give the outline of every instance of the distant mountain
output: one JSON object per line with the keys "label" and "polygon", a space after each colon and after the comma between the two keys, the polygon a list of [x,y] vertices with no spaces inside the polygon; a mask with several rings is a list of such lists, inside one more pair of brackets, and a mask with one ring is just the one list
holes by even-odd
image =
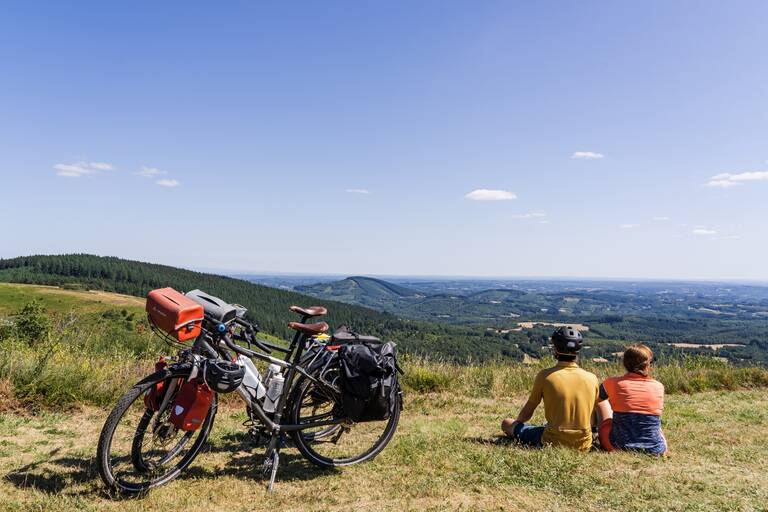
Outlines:
{"label": "distant mountain", "polygon": [[385,311],[399,309],[398,304],[404,300],[414,300],[424,298],[425,295],[415,290],[379,279],[357,276],[353,276],[342,280],[328,283],[318,283],[310,285],[296,286],[295,291],[325,299],[366,306]]}

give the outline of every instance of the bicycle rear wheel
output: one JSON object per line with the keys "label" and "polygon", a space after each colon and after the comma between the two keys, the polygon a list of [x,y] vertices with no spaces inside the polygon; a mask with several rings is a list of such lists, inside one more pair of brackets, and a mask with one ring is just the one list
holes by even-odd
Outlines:
{"label": "bicycle rear wheel", "polygon": [[[312,463],[322,467],[336,467],[357,464],[373,459],[383,450],[392,438],[398,425],[401,408],[401,400],[399,394],[390,416],[387,420],[356,423],[350,421],[337,425],[317,427],[291,433],[293,440],[300,453]],[[341,417],[341,408],[336,397],[326,386],[320,385],[303,375],[296,383],[290,417],[293,424],[307,423],[313,421],[324,421]],[[338,375],[325,375],[326,380],[337,381]]]}
{"label": "bicycle rear wheel", "polygon": [[143,398],[156,384],[163,383],[164,389],[173,394],[178,392],[180,382],[189,377],[190,367],[158,371],[138,383],[121,398],[108,417],[102,430],[97,449],[97,460],[99,473],[103,481],[111,490],[124,494],[138,494],[172,481],[195,459],[209,435],[218,407],[215,394],[208,413],[199,430],[186,432],[178,429],[169,422],[173,396],[169,397],[164,410],[154,411],[145,406]]}

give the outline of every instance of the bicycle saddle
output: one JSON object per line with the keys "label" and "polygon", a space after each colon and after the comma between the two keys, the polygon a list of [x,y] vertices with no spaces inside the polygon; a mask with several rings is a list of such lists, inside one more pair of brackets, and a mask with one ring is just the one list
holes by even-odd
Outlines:
{"label": "bicycle saddle", "polygon": [[321,306],[314,306],[307,308],[303,308],[299,306],[294,305],[289,308],[291,311],[306,317],[313,317],[322,316],[327,314],[327,309]]}
{"label": "bicycle saddle", "polygon": [[317,335],[325,332],[329,330],[329,325],[325,322],[321,322],[309,324],[305,324],[297,322],[289,322],[288,326],[293,329],[310,335]]}

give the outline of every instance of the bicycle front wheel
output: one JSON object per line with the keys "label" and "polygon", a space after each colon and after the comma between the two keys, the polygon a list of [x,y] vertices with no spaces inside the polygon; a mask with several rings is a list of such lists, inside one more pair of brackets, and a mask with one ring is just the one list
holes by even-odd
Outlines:
{"label": "bicycle front wheel", "polygon": [[[122,494],[139,494],[172,481],[195,459],[209,435],[217,409],[217,401],[215,395],[205,420],[199,429],[194,431],[182,431],[169,422],[174,395],[178,392],[181,383],[189,376],[190,368],[182,367],[158,371],[138,383],[121,398],[106,420],[100,436],[97,452],[97,459],[99,474],[106,485],[112,490]],[[145,406],[143,397],[158,384],[171,395],[165,401],[165,407],[155,411]]]}
{"label": "bicycle front wheel", "polygon": [[[336,467],[357,464],[371,460],[383,450],[392,438],[398,425],[401,408],[401,400],[399,394],[389,418],[385,420],[359,423],[348,422],[337,425],[316,427],[294,432],[292,438],[297,448],[307,460],[321,467]],[[290,416],[293,424],[298,424],[331,420],[340,416],[340,405],[328,388],[302,376],[296,384]],[[336,380],[332,374],[326,377]]]}

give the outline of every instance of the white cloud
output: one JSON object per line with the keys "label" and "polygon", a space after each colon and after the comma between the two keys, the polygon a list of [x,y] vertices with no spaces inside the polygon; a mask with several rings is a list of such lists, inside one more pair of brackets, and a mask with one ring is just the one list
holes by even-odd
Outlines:
{"label": "white cloud", "polygon": [[717,231],[709,229],[703,228],[697,228],[692,231],[692,234],[700,236],[704,236],[715,235],[717,234]]}
{"label": "white cloud", "polygon": [[670,219],[670,217],[664,216],[656,216],[658,217],[653,217],[652,220],[658,222],[662,222],[669,221]]}
{"label": "white cloud", "polygon": [[530,213],[516,214],[512,215],[511,218],[516,219],[526,219],[541,218],[546,217],[546,213],[540,212],[528,212]]}
{"label": "white cloud", "polygon": [[359,188],[352,188],[350,189],[346,189],[345,192],[349,193],[358,194],[362,194],[367,195],[372,193],[367,189]]}
{"label": "white cloud", "polygon": [[166,174],[166,171],[163,171],[157,168],[152,167],[142,166],[141,170],[135,173],[137,175],[149,178],[152,178],[157,176]]}
{"label": "white cloud", "polygon": [[69,177],[80,177],[86,175],[95,174],[107,170],[113,170],[114,166],[111,164],[103,162],[90,162],[81,161],[71,164],[57,164],[53,166],[58,176]]}
{"label": "white cloud", "polygon": [[157,181],[156,180],[156,184],[160,186],[172,188],[180,185],[180,181],[173,179],[161,179]]}
{"label": "white cloud", "polygon": [[621,229],[632,229],[637,228],[641,225],[640,224],[634,223],[626,223],[624,224],[620,224],[619,227]]}
{"label": "white cloud", "polygon": [[728,188],[740,185],[742,185],[742,183],[732,181],[728,180],[711,180],[705,185],[711,187]]}
{"label": "white cloud", "polygon": [[748,172],[736,173],[722,173],[711,177],[706,185],[712,187],[727,188],[742,185],[746,182],[757,181],[768,181],[768,171],[746,171]]}
{"label": "white cloud", "polygon": [[600,153],[589,151],[576,151],[571,155],[570,159],[579,159],[590,160],[603,159],[604,155]]}
{"label": "white cloud", "polygon": [[465,195],[465,198],[478,201],[493,201],[512,200],[517,199],[517,195],[512,192],[503,190],[485,189],[477,189]]}

